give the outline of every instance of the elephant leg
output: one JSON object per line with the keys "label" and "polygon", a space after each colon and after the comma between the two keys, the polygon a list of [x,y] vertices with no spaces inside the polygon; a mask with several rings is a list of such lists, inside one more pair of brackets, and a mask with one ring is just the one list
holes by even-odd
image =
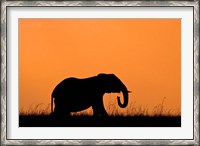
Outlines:
{"label": "elephant leg", "polygon": [[63,120],[68,116],[70,116],[70,112],[68,111],[67,110],[64,104],[64,102],[60,101],[56,101],[55,99],[55,103],[54,114],[56,119],[59,120]]}
{"label": "elephant leg", "polygon": [[63,120],[65,116],[63,112],[64,111],[61,111],[58,107],[57,109],[55,105],[54,114],[54,116],[56,120]]}
{"label": "elephant leg", "polygon": [[103,103],[103,99],[101,98],[99,99],[94,103],[92,107],[93,111],[93,115],[96,116],[108,116],[108,115],[104,107]]}

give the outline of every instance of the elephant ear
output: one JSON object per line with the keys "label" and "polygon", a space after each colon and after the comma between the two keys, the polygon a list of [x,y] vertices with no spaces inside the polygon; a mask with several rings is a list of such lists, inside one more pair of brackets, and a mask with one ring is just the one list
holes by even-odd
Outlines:
{"label": "elephant ear", "polygon": [[108,74],[102,73],[100,73],[96,76],[101,78],[106,76]]}
{"label": "elephant ear", "polygon": [[101,73],[96,77],[98,77],[98,81],[100,90],[105,93],[111,93],[112,91],[112,81],[114,76],[114,78],[117,77],[113,74],[109,74]]}
{"label": "elephant ear", "polygon": [[98,83],[99,90],[105,93],[109,93],[107,92],[108,88],[108,83],[107,85],[108,79],[108,74],[102,73],[101,73],[97,75]]}
{"label": "elephant ear", "polygon": [[101,81],[105,80],[107,76],[107,74],[103,73],[99,73],[97,76],[97,78]]}

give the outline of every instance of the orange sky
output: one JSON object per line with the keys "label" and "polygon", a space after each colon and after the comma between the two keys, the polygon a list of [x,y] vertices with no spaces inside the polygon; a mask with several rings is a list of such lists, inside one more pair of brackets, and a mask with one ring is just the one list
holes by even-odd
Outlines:
{"label": "orange sky", "polygon": [[[129,95],[131,104],[126,108],[133,109],[133,105],[137,107],[141,106],[146,107],[149,111],[162,102],[165,96],[164,109],[167,111],[172,110],[177,112],[181,111],[181,23],[181,19],[19,19],[19,97],[20,109],[28,109],[32,105],[36,105],[42,103],[45,105],[49,104],[52,91],[57,84],[65,78],[75,76],[73,77],[83,78],[97,75],[99,73],[113,73],[121,79],[128,89],[133,92]],[[104,96],[105,102],[106,109],[111,102],[117,104],[116,94],[114,94]]]}

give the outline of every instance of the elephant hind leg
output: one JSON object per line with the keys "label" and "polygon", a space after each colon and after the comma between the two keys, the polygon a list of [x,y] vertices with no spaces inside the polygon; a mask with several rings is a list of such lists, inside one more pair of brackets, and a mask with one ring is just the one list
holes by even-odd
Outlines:
{"label": "elephant hind leg", "polygon": [[61,107],[63,106],[57,105],[56,105],[54,109],[53,115],[56,120],[64,120],[68,117],[70,116],[70,112],[69,112],[65,109]]}

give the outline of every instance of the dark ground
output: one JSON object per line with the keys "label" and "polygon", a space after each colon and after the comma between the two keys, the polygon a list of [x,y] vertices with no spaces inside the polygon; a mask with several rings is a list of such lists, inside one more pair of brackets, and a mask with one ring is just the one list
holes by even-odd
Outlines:
{"label": "dark ground", "polygon": [[129,117],[123,116],[115,116],[103,117],[83,116],[72,116],[67,118],[63,121],[57,121],[52,117],[48,115],[20,115],[19,118],[19,127],[181,127],[181,116],[127,116]]}

